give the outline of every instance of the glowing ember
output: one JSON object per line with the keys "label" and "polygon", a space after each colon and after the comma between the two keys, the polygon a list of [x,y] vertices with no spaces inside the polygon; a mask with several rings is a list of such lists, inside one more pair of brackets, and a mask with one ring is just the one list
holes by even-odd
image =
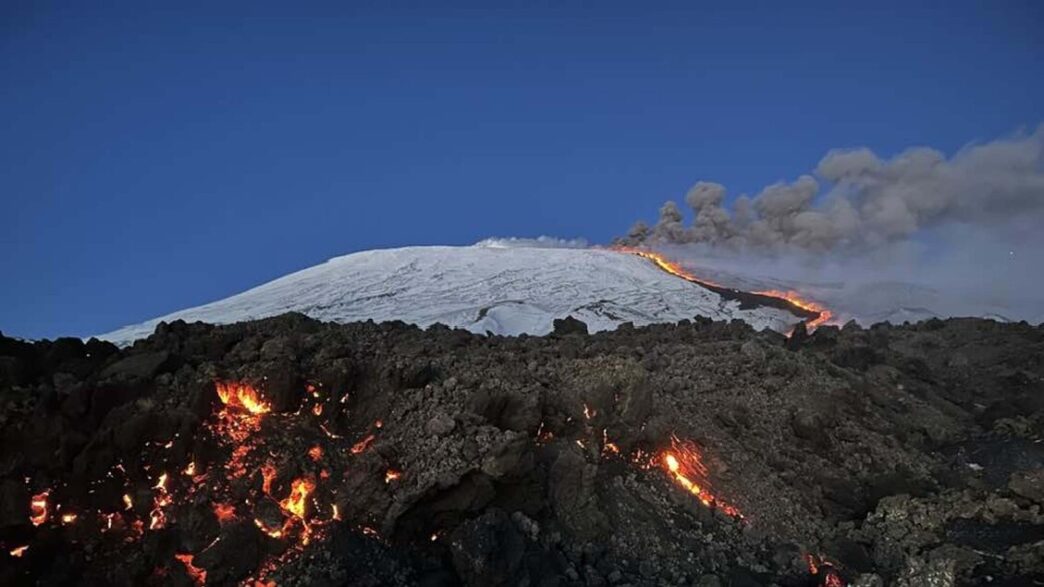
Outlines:
{"label": "glowing ember", "polygon": [[270,537],[278,539],[282,537],[283,533],[281,528],[277,528],[275,529],[267,527],[263,522],[255,518],[254,521],[255,525],[263,532]]}
{"label": "glowing ember", "polygon": [[807,328],[813,329],[827,322],[833,317],[832,312],[816,302],[802,298],[797,292],[789,291],[769,290],[765,291],[753,292],[759,295],[762,295],[784,299],[801,309],[811,312],[818,313],[818,316],[807,323]]}
{"label": "glowing ember", "polygon": [[341,520],[341,518],[338,507],[336,504],[332,504],[332,520]]}
{"label": "glowing ember", "polygon": [[369,434],[369,435],[353,445],[350,450],[352,454],[359,454],[365,451],[375,439],[377,437],[373,434]]}
{"label": "glowing ember", "polygon": [[809,569],[809,573],[814,577],[818,579],[818,584],[824,587],[845,587],[846,583],[839,573],[836,567],[831,563],[812,554],[807,554],[806,557]]}
{"label": "glowing ember", "polygon": [[236,515],[235,507],[231,504],[221,503],[215,503],[213,506],[214,513],[220,524],[224,524],[235,519]]}
{"label": "glowing ember", "polygon": [[206,570],[195,566],[192,564],[194,557],[194,555],[185,553],[187,554],[175,554],[174,558],[182,562],[185,567],[186,571],[193,580],[196,585],[204,585],[206,582]]}
{"label": "glowing ember", "polygon": [[387,469],[385,476],[385,482],[386,484],[398,479],[401,478],[402,474],[401,472],[393,469]]}
{"label": "glowing ember", "polygon": [[608,455],[612,454],[616,455],[620,454],[620,450],[618,446],[614,443],[609,440],[606,429],[603,429],[603,449],[602,451],[603,455]]}
{"label": "glowing ember", "polygon": [[196,466],[194,460],[188,464],[188,466],[184,469],[183,473],[188,476],[194,476],[196,473]]}
{"label": "glowing ember", "polygon": [[702,457],[696,445],[687,441],[683,442],[672,436],[671,448],[662,454],[662,463],[665,469],[675,481],[687,491],[694,495],[700,502],[707,506],[714,506],[728,515],[741,518],[743,517],[737,508],[722,501],[710,492],[707,480],[707,470],[702,461]]}
{"label": "glowing ember", "polygon": [[313,460],[317,462],[321,460],[323,455],[322,448],[318,445],[317,445],[310,448],[308,452],[309,457]]}
{"label": "glowing ember", "polygon": [[68,513],[61,516],[61,520],[63,524],[71,524],[75,522],[78,516],[74,513]]}
{"label": "glowing ember", "polygon": [[266,462],[261,468],[262,477],[263,481],[262,490],[266,495],[271,495],[271,486],[277,474],[277,472],[274,466],[271,462]]}
{"label": "glowing ember", "polygon": [[260,393],[250,385],[232,382],[216,382],[215,384],[219,398],[227,406],[241,408],[251,414],[257,415],[271,412],[271,404],[263,400]]}
{"label": "glowing ember", "polygon": [[29,546],[28,545],[24,545],[12,549],[9,552],[12,557],[18,558],[22,557],[24,553],[28,550]]}
{"label": "glowing ember", "polygon": [[30,503],[30,521],[35,526],[39,526],[46,522],[49,516],[49,507],[48,502],[49,490],[32,496]]}
{"label": "glowing ember", "polygon": [[583,404],[583,410],[585,419],[589,420],[596,416],[597,410],[590,409],[587,404]]}
{"label": "glowing ember", "polygon": [[291,485],[291,493],[286,499],[280,502],[283,509],[299,518],[304,519],[307,498],[315,488],[315,482],[308,478],[298,478],[293,481]]}
{"label": "glowing ember", "polygon": [[125,510],[131,510],[133,507],[133,502],[131,496],[128,494],[124,494],[122,497],[123,502],[125,505]]}
{"label": "glowing ember", "polygon": [[321,415],[323,411],[323,404],[315,404],[313,407],[312,411],[315,416],[321,416]]}
{"label": "glowing ember", "polygon": [[163,473],[159,476],[156,485],[152,488],[166,492],[166,485],[168,477],[167,473]]}
{"label": "glowing ember", "polygon": [[166,522],[166,517],[164,513],[161,509],[157,508],[150,511],[150,518],[149,529],[152,530],[160,529],[164,527]]}

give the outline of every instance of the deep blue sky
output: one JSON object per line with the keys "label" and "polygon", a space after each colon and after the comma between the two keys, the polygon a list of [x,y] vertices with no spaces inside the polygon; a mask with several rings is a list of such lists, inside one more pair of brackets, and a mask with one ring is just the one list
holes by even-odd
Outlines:
{"label": "deep blue sky", "polygon": [[225,296],[337,255],[363,249],[414,244],[467,244],[491,235],[584,237],[602,243],[703,178],[723,182],[733,194],[808,172],[829,148],[866,145],[885,155],[919,143],[951,151],[972,140],[986,140],[1044,121],[1044,2],[945,2],[932,9],[879,1],[857,9],[844,2],[703,7],[692,1],[673,5],[642,3],[525,3],[503,8],[348,2],[291,11],[250,2],[216,11],[203,5],[163,9],[90,3],[3,2],[0,18],[0,331],[30,337],[96,333]]}

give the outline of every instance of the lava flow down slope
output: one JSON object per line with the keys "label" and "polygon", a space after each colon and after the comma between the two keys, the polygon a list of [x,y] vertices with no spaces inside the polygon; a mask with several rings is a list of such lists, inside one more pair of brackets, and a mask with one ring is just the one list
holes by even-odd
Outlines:
{"label": "lava flow down slope", "polygon": [[754,585],[811,586],[1027,584],[1044,577],[1044,451],[1041,447],[1044,333],[1040,327],[967,319],[873,328],[822,326],[801,337],[705,319],[588,334],[577,319],[557,320],[551,336],[492,337],[437,325],[424,330],[402,322],[335,324],[291,314],[232,325],[161,323],[151,336],[123,349],[97,339],[26,342],[0,336],[0,584],[127,585]]}

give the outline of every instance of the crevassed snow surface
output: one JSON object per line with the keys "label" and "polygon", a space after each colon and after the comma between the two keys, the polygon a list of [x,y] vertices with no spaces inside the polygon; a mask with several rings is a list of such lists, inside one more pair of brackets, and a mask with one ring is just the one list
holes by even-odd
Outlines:
{"label": "crevassed snow surface", "polygon": [[177,320],[228,323],[261,318],[296,310],[319,320],[339,322],[401,320],[424,327],[437,322],[475,332],[508,335],[550,333],[554,319],[571,315],[587,323],[591,331],[611,329],[628,320],[636,325],[658,322],[672,322],[701,315],[718,320],[739,318],[759,329],[766,327],[785,332],[800,319],[784,311],[768,308],[740,310],[736,302],[727,301],[711,291],[663,272],[647,260],[629,254],[595,249],[470,246],[466,247],[430,246],[366,251],[335,258],[316,266],[293,273],[226,299],[173,313],[98,336],[122,345],[151,334],[159,322]]}

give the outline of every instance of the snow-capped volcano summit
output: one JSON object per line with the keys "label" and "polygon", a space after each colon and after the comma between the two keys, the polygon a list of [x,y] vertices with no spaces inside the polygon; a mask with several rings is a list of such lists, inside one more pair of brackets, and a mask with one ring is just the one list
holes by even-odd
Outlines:
{"label": "snow-capped volcano summit", "polygon": [[512,246],[429,246],[365,251],[341,256],[212,303],[175,312],[99,336],[122,345],[150,335],[159,322],[179,320],[230,323],[296,311],[321,320],[338,322],[403,320],[424,327],[437,322],[479,333],[541,335],[551,331],[553,320],[571,315],[587,323],[591,331],[611,329],[626,321],[639,325],[704,316],[718,320],[739,318],[758,328],[768,327],[784,332],[802,319],[782,309],[764,307],[745,309],[698,285],[664,272],[648,260],[623,252],[586,248],[552,248],[516,245]]}

